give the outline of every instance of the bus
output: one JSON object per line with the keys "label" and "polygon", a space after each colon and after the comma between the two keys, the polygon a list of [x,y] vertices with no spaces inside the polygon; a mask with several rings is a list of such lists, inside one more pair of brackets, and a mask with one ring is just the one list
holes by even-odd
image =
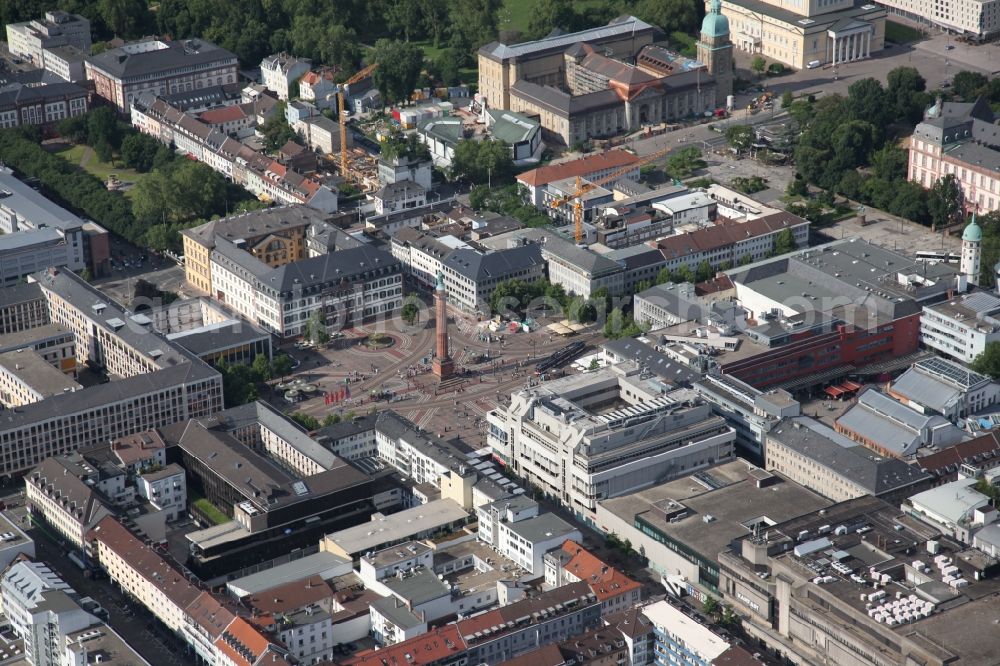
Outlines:
{"label": "bus", "polygon": [[917,261],[933,261],[952,264],[953,263],[959,263],[960,259],[960,255],[959,254],[942,250],[935,251],[931,250],[922,250],[916,252],[916,257]]}

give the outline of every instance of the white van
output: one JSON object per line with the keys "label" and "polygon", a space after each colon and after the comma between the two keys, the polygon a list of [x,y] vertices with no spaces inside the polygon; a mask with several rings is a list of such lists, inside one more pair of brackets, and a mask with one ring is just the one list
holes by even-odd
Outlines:
{"label": "white van", "polygon": [[814,60],[807,63],[807,68],[810,69],[814,69],[820,67],[821,64],[819,60]]}

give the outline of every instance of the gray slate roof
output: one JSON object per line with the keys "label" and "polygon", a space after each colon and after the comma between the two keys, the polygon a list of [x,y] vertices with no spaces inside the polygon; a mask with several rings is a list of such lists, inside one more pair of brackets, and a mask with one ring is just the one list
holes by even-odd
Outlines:
{"label": "gray slate roof", "polygon": [[604,342],[602,347],[614,354],[634,361],[655,374],[661,379],[672,384],[682,384],[689,385],[700,377],[698,373],[674,361],[651,346],[634,338],[625,337]]}
{"label": "gray slate roof", "polygon": [[618,93],[611,89],[578,95],[571,95],[551,86],[545,86],[524,80],[518,80],[510,87],[511,93],[521,98],[531,101],[548,110],[563,117],[568,117],[574,114],[588,112],[600,109],[624,104]]}
{"label": "gray slate roof", "polygon": [[327,284],[337,284],[345,280],[352,281],[367,272],[377,269],[399,270],[400,262],[388,252],[365,245],[356,248],[346,249],[298,261],[273,269],[261,277],[263,283],[280,292],[290,292],[296,289]]}
{"label": "gray slate roof", "polygon": [[0,289],[0,307],[8,307],[16,304],[45,299],[38,282],[32,282],[30,283],[20,283]]}
{"label": "gray slate roof", "polygon": [[508,524],[510,531],[518,535],[530,543],[548,540],[556,537],[569,535],[577,528],[553,513],[542,513],[537,516]]}
{"label": "gray slate roof", "polygon": [[248,343],[264,338],[269,338],[269,333],[245,320],[220,322],[177,333],[166,335],[167,339],[172,340],[199,356]]}
{"label": "gray slate roof", "polygon": [[915,367],[911,367],[892,383],[892,392],[904,396],[911,401],[940,413],[947,413],[961,398],[962,392],[935,376],[922,372]]}
{"label": "gray slate roof", "polygon": [[472,281],[477,282],[488,280],[501,280],[507,276],[543,263],[540,247],[534,243],[521,246],[482,254],[470,249],[459,249],[454,251],[443,261],[443,265]]}
{"label": "gray slate roof", "polygon": [[850,480],[874,495],[881,495],[931,478],[929,474],[896,458],[883,458],[819,422],[808,417],[794,417],[783,421],[770,432],[768,436],[832,471]]}
{"label": "gray slate roof", "polygon": [[14,211],[19,219],[23,219],[36,227],[46,226],[56,228],[79,227],[83,225],[83,221],[77,216],[53,202],[15,177],[9,168],[0,167],[0,208],[4,208]]}
{"label": "gray slate roof", "polygon": [[202,39],[165,42],[168,48],[136,53],[128,54],[129,45],[106,51],[98,55],[90,57],[88,61],[93,66],[119,79],[129,79],[159,74],[180,68],[203,66],[213,63],[223,63],[230,61],[236,65],[236,55],[212,43]]}
{"label": "gray slate roof", "polygon": [[495,60],[502,60],[561,51],[581,42],[591,42],[614,38],[622,35],[652,32],[658,32],[657,28],[633,16],[621,16],[606,25],[574,33],[566,33],[554,34],[542,39],[511,45],[492,42],[480,48],[479,53]]}

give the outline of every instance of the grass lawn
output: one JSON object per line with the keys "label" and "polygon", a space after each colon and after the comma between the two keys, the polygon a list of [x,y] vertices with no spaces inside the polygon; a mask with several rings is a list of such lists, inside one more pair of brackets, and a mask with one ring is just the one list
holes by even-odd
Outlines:
{"label": "grass lawn", "polygon": [[[110,174],[116,174],[120,181],[127,183],[135,183],[149,175],[140,173],[120,165],[116,166],[99,160],[96,155],[86,145],[80,144],[66,148],[55,153],[72,164],[80,167],[105,182]],[[133,188],[128,188],[124,193],[126,197],[130,196]]]}
{"label": "grass lawn", "polygon": [[885,39],[896,44],[904,44],[914,42],[924,38],[925,33],[919,30],[906,25],[887,20],[885,24]]}
{"label": "grass lawn", "polygon": [[204,517],[217,525],[230,521],[231,519],[208,500],[202,496],[190,502],[192,506]]}

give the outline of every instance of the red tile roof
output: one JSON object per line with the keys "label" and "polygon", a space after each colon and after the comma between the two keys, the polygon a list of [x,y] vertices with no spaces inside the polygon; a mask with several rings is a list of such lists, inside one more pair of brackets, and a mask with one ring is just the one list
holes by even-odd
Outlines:
{"label": "red tile roof", "polygon": [[518,175],[516,179],[526,185],[538,187],[559,180],[571,177],[584,176],[605,170],[623,168],[636,164],[640,159],[634,155],[619,149],[615,149],[598,154],[559,164],[540,167]]}
{"label": "red tile roof", "polygon": [[253,608],[263,613],[286,613],[318,603],[333,596],[333,591],[329,584],[320,576],[314,576],[306,580],[294,581],[268,589],[243,600]]}
{"label": "red tile roof", "polygon": [[[965,463],[977,463],[975,457],[980,455],[980,460],[987,457],[992,458],[1000,457],[1000,446],[994,433],[990,432],[981,436],[968,440],[926,456],[918,457],[916,461],[917,465],[926,472],[939,476],[957,471],[957,467]],[[948,468],[954,465],[954,469]]]}
{"label": "red tile roof", "polygon": [[339,662],[345,666],[361,666],[365,665],[382,666],[420,666],[429,665],[465,650],[466,646],[455,624],[449,624],[422,635],[382,649],[358,654]]}
{"label": "red tile roof", "polygon": [[500,663],[498,666],[560,666],[567,663],[559,647],[555,644],[549,644],[542,647]]}
{"label": "red tile roof", "polygon": [[239,105],[233,105],[231,106],[225,106],[207,110],[200,114],[199,119],[206,124],[218,124],[246,119],[247,115],[243,108]]}
{"label": "red tile roof", "polygon": [[664,238],[657,242],[657,246],[666,260],[737,244],[741,241],[780,231],[806,222],[803,218],[787,213],[777,213],[744,222],[739,222],[720,217],[715,225],[690,232]]}
{"label": "red tile roof", "polygon": [[239,666],[255,666],[271,645],[269,640],[255,627],[245,619],[236,617],[214,643],[216,648]]}
{"label": "red tile roof", "polygon": [[236,614],[227,608],[208,592],[202,592],[185,610],[186,614],[214,640],[225,630],[236,617]]}
{"label": "red tile roof", "polygon": [[695,293],[699,296],[703,296],[723,291],[727,291],[733,288],[732,280],[726,274],[722,274],[707,281],[695,284]]}
{"label": "red tile roof", "polygon": [[130,532],[114,517],[109,516],[101,520],[90,533],[90,540],[96,540],[100,545],[100,549],[107,548],[125,561],[142,577],[150,584],[160,589],[172,601],[181,608],[186,608],[201,594],[200,590],[189,582],[184,575],[175,569],[158,553]]}
{"label": "red tile roof", "polygon": [[165,444],[158,432],[154,430],[137,433],[112,441],[112,450],[114,454],[122,464],[127,466],[142,461],[150,459],[160,450],[165,449]]}
{"label": "red tile roof", "polygon": [[628,594],[635,590],[639,589],[641,585],[618,570],[608,565],[573,540],[566,540],[562,546],[562,550],[571,557],[562,568],[566,571],[589,585],[595,596],[602,602],[619,596]]}

